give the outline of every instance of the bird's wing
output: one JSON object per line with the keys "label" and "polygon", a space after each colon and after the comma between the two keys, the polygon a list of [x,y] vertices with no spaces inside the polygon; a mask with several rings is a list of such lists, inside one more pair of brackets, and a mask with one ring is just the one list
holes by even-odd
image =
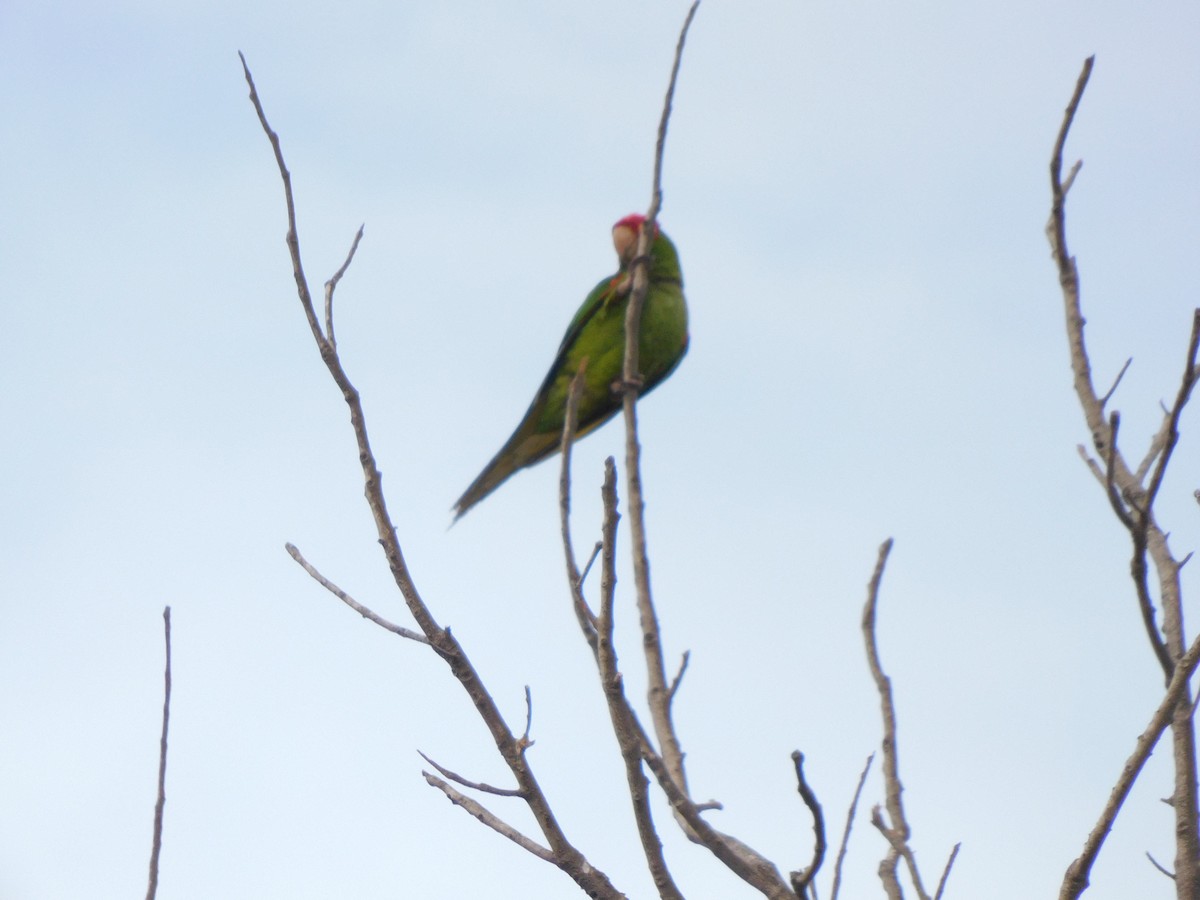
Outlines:
{"label": "bird's wing", "polygon": [[531,408],[537,405],[539,399],[544,398],[549,391],[556,377],[562,373],[567,356],[588,324],[601,309],[621,293],[624,277],[619,271],[617,274],[603,279],[595,286],[578,309],[570,322],[546,376],[538,390]]}

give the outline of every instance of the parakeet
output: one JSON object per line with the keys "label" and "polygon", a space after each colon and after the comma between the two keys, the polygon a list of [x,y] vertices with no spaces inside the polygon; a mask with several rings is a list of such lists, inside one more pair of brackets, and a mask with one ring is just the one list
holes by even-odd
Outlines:
{"label": "parakeet", "polygon": [[[596,285],[572,318],[549,371],[515,432],[453,506],[456,521],[517,471],[548,458],[560,449],[568,388],[579,369],[584,366],[585,376],[579,403],[577,437],[583,437],[611,418],[622,406],[622,397],[613,387],[623,379],[625,315],[632,285],[632,265],[645,216],[634,213],[619,220],[612,228],[613,243],[619,260],[619,270]],[[643,384],[641,394],[648,393],[674,370],[688,349],[689,333],[681,270],[675,245],[656,227],[649,251],[649,284],[642,315],[639,339],[639,367]]]}

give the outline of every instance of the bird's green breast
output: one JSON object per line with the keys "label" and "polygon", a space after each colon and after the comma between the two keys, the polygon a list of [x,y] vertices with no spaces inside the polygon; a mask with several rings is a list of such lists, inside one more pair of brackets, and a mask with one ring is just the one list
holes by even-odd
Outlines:
{"label": "bird's green breast", "polygon": [[[564,364],[556,374],[539,417],[537,432],[561,432],[566,396],[571,382],[582,363],[586,364],[579,414],[579,434],[584,434],[603,423],[621,407],[620,395],[613,392],[613,385],[622,379],[625,345],[624,332],[629,290],[617,291],[617,280],[605,279],[593,291],[580,314],[601,294],[605,295],[566,350]],[[652,246],[650,281],[643,310],[639,339],[639,367],[643,382],[642,394],[649,392],[671,372],[686,352],[688,340],[687,310],[676,251],[668,239],[661,233]]]}

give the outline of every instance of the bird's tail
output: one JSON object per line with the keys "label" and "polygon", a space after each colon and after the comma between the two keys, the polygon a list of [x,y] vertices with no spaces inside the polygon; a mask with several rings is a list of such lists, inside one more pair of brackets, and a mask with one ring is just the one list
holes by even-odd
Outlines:
{"label": "bird's tail", "polygon": [[455,523],[469,510],[493,492],[518,470],[539,462],[552,455],[558,448],[560,438],[554,433],[527,435],[519,429],[500,450],[456,502],[453,507]]}
{"label": "bird's tail", "polygon": [[470,509],[499,487],[516,470],[511,457],[513,451],[506,446],[484,469],[453,506],[455,523]]}

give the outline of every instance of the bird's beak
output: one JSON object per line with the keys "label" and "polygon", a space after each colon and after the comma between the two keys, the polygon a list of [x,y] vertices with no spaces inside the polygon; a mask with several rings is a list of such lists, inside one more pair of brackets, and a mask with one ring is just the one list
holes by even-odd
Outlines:
{"label": "bird's beak", "polygon": [[637,231],[625,225],[619,225],[613,228],[613,243],[622,267],[629,263],[636,252],[638,236]]}

